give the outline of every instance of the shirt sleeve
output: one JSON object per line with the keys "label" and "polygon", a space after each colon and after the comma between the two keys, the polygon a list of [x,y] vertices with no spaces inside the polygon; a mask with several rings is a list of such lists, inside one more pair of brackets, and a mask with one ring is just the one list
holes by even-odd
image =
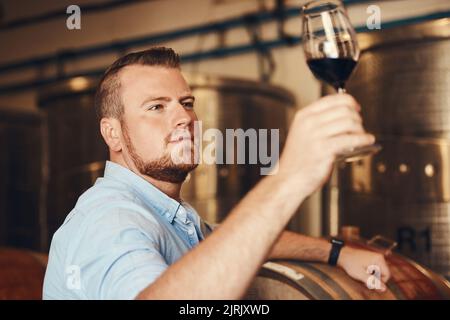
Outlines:
{"label": "shirt sleeve", "polygon": [[81,287],[87,299],[134,299],[145,288],[153,282],[167,269],[168,265],[161,253],[159,237],[161,233],[161,228],[157,221],[145,219],[137,212],[114,212],[89,225],[82,244],[78,251],[84,253],[79,258]]}

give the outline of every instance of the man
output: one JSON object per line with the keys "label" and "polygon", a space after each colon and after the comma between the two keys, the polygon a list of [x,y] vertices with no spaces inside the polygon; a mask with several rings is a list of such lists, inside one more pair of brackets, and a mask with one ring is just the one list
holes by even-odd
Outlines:
{"label": "man", "polygon": [[[180,188],[188,173],[196,167],[196,163],[175,163],[171,157],[177,151],[192,148],[194,122],[197,118],[194,109],[194,98],[187,83],[180,73],[179,58],[170,48],[153,48],[145,51],[133,53],[119,59],[105,72],[96,95],[96,107],[99,115],[101,133],[110,150],[110,160],[106,165],[104,177],[97,180],[94,186],[84,193],[53,237],[44,286],[44,299],[234,299],[242,297],[263,262],[268,259],[284,258],[328,262],[332,246],[328,241],[282,231],[303,200],[322,185],[329,177],[335,155],[344,150],[373,143],[374,137],[364,132],[359,114],[359,106],[353,98],[344,94],[325,97],[298,112],[293,121],[279,164],[278,172],[263,178],[231,212],[221,225],[211,233],[192,207],[180,198]],[[370,265],[378,265],[381,271],[382,291],[389,276],[389,271],[382,255],[343,246],[339,256],[334,250],[334,260],[352,277],[363,282],[370,276],[366,271]]]}

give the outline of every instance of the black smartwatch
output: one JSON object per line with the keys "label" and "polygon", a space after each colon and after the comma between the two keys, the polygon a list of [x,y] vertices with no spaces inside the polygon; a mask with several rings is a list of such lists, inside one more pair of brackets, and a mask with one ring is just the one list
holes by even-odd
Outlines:
{"label": "black smartwatch", "polygon": [[328,264],[332,266],[336,266],[339,256],[341,250],[345,243],[341,240],[336,238],[332,238],[330,242],[331,242],[332,246],[328,260]]}

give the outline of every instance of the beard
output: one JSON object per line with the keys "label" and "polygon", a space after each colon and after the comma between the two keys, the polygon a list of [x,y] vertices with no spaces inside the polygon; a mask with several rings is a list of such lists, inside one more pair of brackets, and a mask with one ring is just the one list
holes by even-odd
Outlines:
{"label": "beard", "polygon": [[[158,159],[150,161],[144,161],[138,154],[129,136],[127,127],[123,121],[122,125],[124,138],[126,146],[132,160],[138,170],[141,174],[155,179],[161,181],[173,183],[180,183],[184,182],[188,174],[199,165],[195,161],[195,147],[190,144],[189,157],[188,161],[181,162],[181,161],[174,162],[171,154],[167,153],[162,156]],[[166,137],[165,142],[166,147],[169,143],[170,137]]]}

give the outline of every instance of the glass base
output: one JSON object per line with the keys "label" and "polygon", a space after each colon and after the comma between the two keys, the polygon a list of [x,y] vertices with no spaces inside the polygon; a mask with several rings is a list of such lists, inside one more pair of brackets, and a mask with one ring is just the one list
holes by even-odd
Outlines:
{"label": "glass base", "polygon": [[352,162],[357,161],[365,157],[379,152],[382,148],[382,146],[378,144],[374,144],[372,145],[355,148],[355,149],[343,152],[337,155],[335,162]]}

